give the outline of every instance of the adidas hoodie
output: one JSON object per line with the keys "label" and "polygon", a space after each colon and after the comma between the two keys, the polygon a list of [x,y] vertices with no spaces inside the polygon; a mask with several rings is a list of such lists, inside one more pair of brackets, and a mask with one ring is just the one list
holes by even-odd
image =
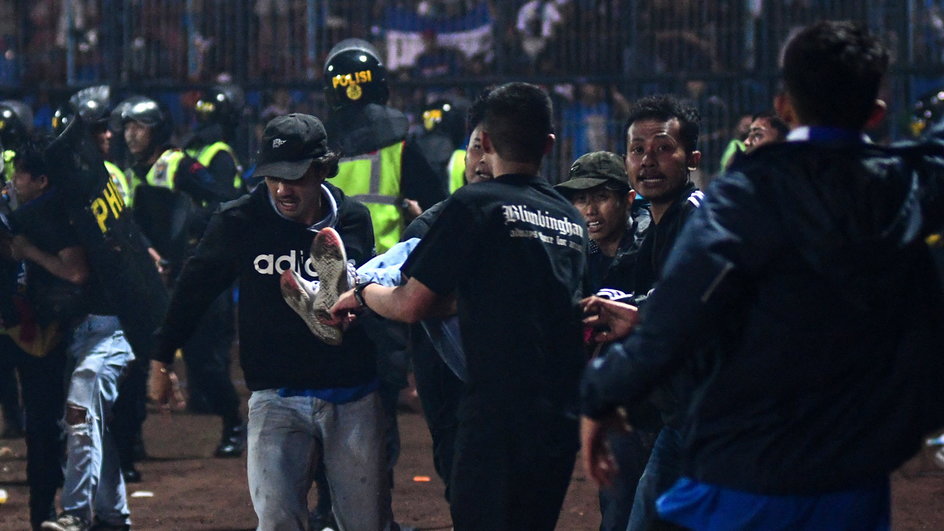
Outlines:
{"label": "adidas hoodie", "polygon": [[[343,343],[338,346],[327,345],[314,336],[303,321],[283,300],[279,285],[280,273],[291,266],[308,281],[318,278],[309,259],[309,249],[315,233],[311,228],[282,217],[270,203],[267,186],[258,186],[253,192],[221,206],[212,218],[203,238],[179,277],[164,324],[158,332],[158,349],[153,358],[168,363],[193,332],[207,307],[227,287],[237,280],[239,288],[238,313],[240,360],[248,388],[253,391],[273,388],[324,389],[363,385],[376,376],[375,348],[361,327],[355,326],[345,333]],[[373,255],[374,239],[369,212],[365,206],[345,196],[338,188],[326,183],[324,187],[338,205],[333,225],[343,239],[348,259],[359,266]]]}

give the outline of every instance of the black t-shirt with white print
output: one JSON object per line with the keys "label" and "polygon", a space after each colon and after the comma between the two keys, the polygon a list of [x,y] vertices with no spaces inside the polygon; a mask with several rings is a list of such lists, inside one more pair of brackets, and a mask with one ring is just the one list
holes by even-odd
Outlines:
{"label": "black t-shirt with white print", "polygon": [[578,211],[539,177],[514,174],[463,187],[447,200],[439,217],[403,266],[404,275],[415,278],[439,295],[457,294],[460,325],[468,366],[466,404],[480,411],[494,411],[515,417],[552,420],[564,416],[570,418],[577,398],[577,384],[584,363],[580,334],[579,302],[585,261],[586,228]]}

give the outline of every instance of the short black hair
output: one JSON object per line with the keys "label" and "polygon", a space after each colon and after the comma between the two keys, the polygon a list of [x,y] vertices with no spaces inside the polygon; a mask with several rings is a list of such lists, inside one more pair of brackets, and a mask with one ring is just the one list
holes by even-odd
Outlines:
{"label": "short black hair", "polygon": [[858,130],[863,128],[871,113],[890,60],[890,55],[886,47],[863,26],[849,21],[823,21],[804,28],[787,42],[783,55],[783,77],[785,87],[798,118],[805,124],[837,127]]}
{"label": "short black hair", "polygon": [[548,135],[553,133],[553,110],[551,101],[547,93],[536,85],[520,82],[512,82],[500,86],[491,91],[485,99],[485,110],[483,128],[491,138],[496,152],[502,159],[514,162],[539,164],[543,158]]}
{"label": "short black hair", "polygon": [[51,139],[45,136],[39,135],[32,135],[17,147],[13,164],[20,171],[28,173],[35,179],[42,175],[49,175],[48,170],[49,166],[45,152],[50,143]]}
{"label": "short black hair", "polygon": [[636,101],[632,106],[623,128],[624,146],[627,140],[626,136],[631,125],[640,120],[653,120],[667,121],[673,118],[678,119],[680,126],[680,141],[688,155],[697,150],[697,147],[701,117],[697,109],[691,103],[667,94],[646,96]]}
{"label": "short black hair", "polygon": [[467,111],[466,122],[466,137],[470,136],[476,127],[482,123],[485,117],[486,104],[486,100],[493,88],[490,86],[483,89],[474,100]]}
{"label": "short black hair", "polygon": [[777,131],[781,138],[785,138],[789,133],[789,125],[773,111],[768,110],[766,111],[762,111],[757,113],[752,116],[752,122],[761,119],[767,120],[771,127]]}

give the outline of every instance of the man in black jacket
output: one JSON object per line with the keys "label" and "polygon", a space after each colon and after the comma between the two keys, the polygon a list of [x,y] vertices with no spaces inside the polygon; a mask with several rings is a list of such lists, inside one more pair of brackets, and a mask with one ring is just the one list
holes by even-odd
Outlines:
{"label": "man in black jacket", "polygon": [[[666,260],[685,224],[700,204],[703,194],[692,184],[690,174],[699,166],[701,154],[697,147],[701,118],[694,107],[668,95],[655,95],[638,100],[631,109],[625,125],[626,137],[625,165],[634,189],[649,203],[651,222],[632,260],[623,260],[613,267],[627,269],[614,274],[629,283],[618,287],[633,294],[634,304],[642,304],[660,277]],[[662,385],[646,404],[635,404],[631,411],[637,414],[636,427],[658,434],[642,476],[636,489],[627,528],[632,531],[646,530],[655,518],[655,499],[678,478],[681,442],[679,427],[679,397],[690,389],[687,379],[677,378],[669,384]],[[659,410],[665,425],[661,427],[653,406]],[[613,415],[607,424],[623,423]],[[622,475],[616,483],[632,480]],[[606,342],[614,338],[602,337]]]}
{"label": "man in black jacket", "polygon": [[258,171],[266,180],[250,194],[224,205],[212,218],[204,236],[179,278],[166,320],[159,334],[159,348],[152,362],[151,396],[162,405],[169,399],[169,368],[174,353],[193,331],[198,318],[218,294],[238,278],[240,287],[239,312],[240,360],[250,391],[248,431],[248,480],[259,529],[304,529],[309,515],[305,502],[319,454],[323,459],[337,519],[343,529],[383,529],[390,521],[390,491],[386,471],[383,418],[379,399],[374,346],[361,328],[349,330],[342,344],[333,347],[317,339],[298,315],[282,300],[279,284],[280,274],[291,267],[308,281],[314,280],[319,256],[307,252],[317,231],[332,226],[343,238],[347,257],[360,265],[373,254],[374,242],[368,210],[324,180],[336,174],[338,156],[328,149],[324,127],[317,118],[299,113],[273,118],[264,131]]}
{"label": "man in black jacket", "polygon": [[[889,474],[919,449],[925,433],[944,425],[944,372],[944,299],[924,237],[944,223],[944,129],[927,142],[883,148],[869,143],[861,133],[867,123],[879,120],[885,108],[876,98],[889,61],[889,51],[859,26],[845,22],[822,22],[802,30],[788,42],[783,58],[786,93],[778,98],[778,113],[795,127],[785,143],[763,146],[744,157],[715,182],[681,234],[633,335],[587,369],[582,386],[586,459],[593,477],[606,477],[606,457],[601,451],[598,421],[619,404],[636,402],[691,361],[706,364],[685,418],[683,476],[657,503],[661,518],[690,529],[774,528],[875,529],[889,528]],[[589,323],[608,325],[610,335],[626,333],[634,318],[632,310],[613,313],[612,303],[595,299],[588,310],[601,312]]]}

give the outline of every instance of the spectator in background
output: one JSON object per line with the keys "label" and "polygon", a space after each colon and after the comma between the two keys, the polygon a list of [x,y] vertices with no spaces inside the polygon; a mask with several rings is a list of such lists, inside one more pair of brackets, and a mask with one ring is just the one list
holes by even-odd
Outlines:
{"label": "spectator in background", "polygon": [[598,84],[585,82],[578,84],[575,101],[565,105],[561,112],[561,157],[568,161],[572,161],[582,154],[598,151],[604,151],[610,148],[610,144],[616,136],[617,128],[613,122],[614,108],[607,98],[606,89]]}
{"label": "spectator in background", "polygon": [[559,7],[565,4],[570,0],[530,0],[517,11],[516,29],[520,38],[521,47],[533,65],[552,38],[556,35],[558,29],[564,20]]}
{"label": "spectator in background", "polygon": [[745,143],[746,152],[750,152],[762,145],[775,142],[784,142],[789,132],[789,127],[781,118],[771,111],[764,111],[753,116]]}
{"label": "spectator in background", "polygon": [[443,46],[439,43],[436,31],[432,29],[425,29],[422,34],[424,49],[416,58],[413,68],[412,77],[417,80],[441,78],[450,78],[461,75],[463,69],[464,57],[459,51],[451,47]]}

